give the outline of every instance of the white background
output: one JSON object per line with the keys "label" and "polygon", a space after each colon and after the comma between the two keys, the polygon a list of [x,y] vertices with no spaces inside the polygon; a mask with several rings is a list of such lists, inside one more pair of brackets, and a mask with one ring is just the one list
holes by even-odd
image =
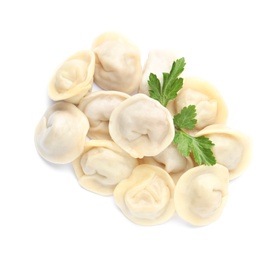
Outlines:
{"label": "white background", "polygon": [[[279,50],[278,30],[279,20],[277,1],[175,1],[130,1],[114,0],[44,1],[4,1],[0,2],[0,88],[1,92],[0,113],[1,131],[0,224],[0,259],[162,259],[254,259],[279,259],[278,245],[279,223],[278,203],[279,195],[279,182],[278,157],[279,153],[278,126]],[[102,197],[82,189],[77,182],[71,165],[53,165],[44,161],[36,152],[33,139],[35,126],[50,103],[47,96],[47,88],[50,78],[59,64],[74,52],[89,48],[95,37],[108,30],[123,33],[141,49],[143,64],[149,49],[167,47],[180,51],[187,61],[186,69],[187,75],[196,76],[206,79],[217,87],[227,103],[229,110],[228,126],[250,135],[253,140],[253,155],[250,167],[237,179],[230,183],[230,197],[222,216],[217,222],[205,227],[192,227],[175,216],[168,222],[159,226],[147,227],[137,226],[126,219],[116,207],[111,197]]]}

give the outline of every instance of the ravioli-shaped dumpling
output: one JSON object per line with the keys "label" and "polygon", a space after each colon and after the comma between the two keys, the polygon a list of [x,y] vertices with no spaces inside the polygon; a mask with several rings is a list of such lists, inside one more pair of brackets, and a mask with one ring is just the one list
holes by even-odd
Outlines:
{"label": "ravioli-shaped dumpling", "polygon": [[58,164],[64,164],[74,161],[82,152],[86,139],[86,135],[89,128],[89,122],[85,115],[73,104],[61,101],[61,102],[56,103],[49,107],[35,129],[35,143],[38,153],[47,161]]}
{"label": "ravioli-shaped dumpling", "polygon": [[82,187],[92,192],[102,195],[112,195],[114,189],[117,184],[122,180],[128,178],[131,174],[133,170],[138,164],[137,159],[133,158],[119,147],[112,141],[106,140],[91,140],[86,143],[83,153],[73,162],[73,166],[79,183]]}
{"label": "ravioli-shaped dumpling", "polygon": [[90,126],[87,136],[92,139],[109,140],[111,139],[108,127],[110,116],[115,107],[119,105],[123,101],[129,97],[129,95],[125,93],[116,91],[99,91],[88,94],[80,101],[78,108],[82,110],[89,120]]}
{"label": "ravioli-shaped dumpling", "polygon": [[144,94],[137,94],[130,97],[118,105],[113,111],[110,118],[109,127],[109,131],[112,138],[118,145],[133,157],[138,158],[142,158],[145,156],[155,156],[161,152],[173,141],[174,135],[174,126],[172,117],[168,110],[157,101]]}
{"label": "ravioli-shaped dumpling", "polygon": [[238,131],[231,129],[224,125],[219,124],[215,124],[207,127],[197,133],[196,136],[201,136],[203,135],[207,137],[215,144],[212,149],[212,151],[216,159],[217,163],[223,165],[229,169],[230,175],[230,180],[231,180],[239,176],[247,167],[249,165],[251,153],[251,142],[250,138],[246,135]]}
{"label": "ravioli-shaped dumpling", "polygon": [[174,181],[176,183],[182,174],[186,171],[194,166],[193,160],[190,156],[188,157],[183,156],[177,149],[177,148],[172,142],[167,148],[157,155],[152,157],[144,157],[141,161],[145,164],[150,164],[155,165],[160,167],[170,174]]}
{"label": "ravioli-shaped dumpling", "polygon": [[151,165],[142,164],[136,167],[129,178],[120,182],[116,187],[114,191],[114,197],[117,205],[126,217],[136,224],[145,225],[151,225],[162,224],[171,218],[175,212],[173,199],[174,191],[174,183],[168,173],[159,167]]}
{"label": "ravioli-shaped dumpling", "polygon": [[174,195],[174,199],[176,211],[180,217],[192,225],[201,226],[210,224],[219,218],[223,211],[223,209],[226,204],[228,193],[229,173],[227,168],[216,163],[214,166],[205,166],[203,165],[195,167],[187,171],[181,176],[176,185]]}
{"label": "ravioli-shaped dumpling", "polygon": [[120,34],[111,32],[108,32],[103,34],[96,38],[93,44],[92,48],[95,54],[96,60],[95,72],[94,79],[95,83],[101,88],[105,90],[112,90],[124,92],[130,94],[137,91],[139,87],[142,74],[142,68],[140,58],[140,52],[138,48],[131,42],[127,38]]}
{"label": "ravioli-shaped dumpling", "polygon": [[160,81],[162,85],[163,79],[163,72],[165,72],[169,73],[170,70],[172,66],[173,62],[179,58],[177,54],[174,51],[166,49],[167,50],[158,49],[154,49],[149,52],[144,68],[142,78],[140,85],[139,92],[145,94],[149,96],[149,87],[148,82],[150,73],[156,74],[157,77]]}
{"label": "ravioli-shaped dumpling", "polygon": [[94,53],[90,50],[85,50],[76,53],[70,57],[60,66],[51,80],[48,89],[48,94],[51,99],[55,101],[59,101],[63,100],[74,104],[78,104],[81,98],[87,94],[92,88],[94,71],[95,67],[95,58]]}
{"label": "ravioli-shaped dumpling", "polygon": [[184,79],[183,88],[179,91],[177,96],[173,102],[175,114],[181,112],[182,108],[191,105],[195,105],[196,107],[197,117],[196,115],[197,123],[194,129],[199,130],[209,125],[214,124],[223,124],[227,121],[228,112],[227,107],[222,97],[218,91],[214,86],[207,82],[203,80],[196,78],[192,77],[188,77]]}

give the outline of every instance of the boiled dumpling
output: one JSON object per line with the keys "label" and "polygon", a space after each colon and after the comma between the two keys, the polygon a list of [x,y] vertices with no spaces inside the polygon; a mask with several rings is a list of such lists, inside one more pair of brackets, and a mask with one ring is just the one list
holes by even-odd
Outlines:
{"label": "boiled dumpling", "polygon": [[155,156],[161,152],[173,141],[174,135],[174,127],[172,117],[168,110],[157,101],[143,94],[137,94],[130,97],[118,105],[111,114],[109,125],[109,131],[112,138],[118,145],[132,156],[136,158],[142,158],[145,156]]}
{"label": "boiled dumpling", "polygon": [[59,164],[63,164],[71,162],[81,154],[86,140],[86,135],[89,128],[89,123],[86,117],[75,105],[65,102],[58,102],[49,107],[35,129],[35,143],[37,150],[42,157],[48,161]]}
{"label": "boiled dumpling", "polygon": [[196,115],[197,123],[194,129],[199,130],[209,125],[214,124],[222,124],[226,122],[228,113],[227,107],[223,99],[218,91],[214,86],[207,82],[203,80],[196,78],[190,77],[184,78],[183,88],[179,91],[177,96],[175,99],[168,107],[170,109],[172,103],[173,105],[175,114],[179,113],[185,107],[191,105],[195,105],[196,107],[197,117]]}
{"label": "boiled dumpling", "polygon": [[138,164],[137,159],[133,158],[119,147],[113,142],[108,140],[91,140],[86,143],[83,153],[73,162],[73,166],[80,185],[86,189],[92,192],[103,195],[111,195],[115,187],[120,181],[129,177],[133,170]]}
{"label": "boiled dumpling", "polygon": [[209,138],[215,145],[213,146],[212,151],[216,159],[217,163],[221,164],[228,168],[230,173],[230,180],[235,178],[239,176],[245,170],[248,165],[250,161],[251,145],[251,141],[249,137],[242,133],[238,131],[233,130],[226,126],[218,124],[216,124],[207,127],[197,133],[196,136],[201,136],[203,135]]}
{"label": "boiled dumpling", "polygon": [[100,139],[102,140],[107,139],[111,139],[108,127],[110,116],[115,107],[119,105],[123,101],[129,97],[129,95],[121,92],[115,91],[98,91],[89,94],[82,99],[78,107],[84,112],[88,119],[90,124],[90,128],[87,134],[89,138],[94,139]]}
{"label": "boiled dumpling", "polygon": [[92,48],[95,54],[96,59],[96,63],[94,79],[95,83],[101,88],[105,90],[114,90],[123,92],[130,94],[137,91],[139,87],[140,82],[142,75],[142,68],[140,58],[140,51],[136,46],[123,36],[117,33],[108,32],[97,37],[93,44]]}
{"label": "boiled dumpling", "polygon": [[149,96],[149,87],[148,82],[150,73],[156,74],[157,77],[160,81],[162,85],[163,79],[163,72],[167,72],[168,74],[171,69],[173,62],[179,58],[177,54],[174,51],[170,50],[166,50],[154,49],[149,52],[147,60],[144,67],[142,79],[140,85],[139,92],[145,94]]}
{"label": "boiled dumpling", "polygon": [[229,173],[227,168],[216,163],[214,166],[205,166],[203,165],[195,167],[187,171],[181,176],[176,185],[174,195],[174,199],[176,211],[181,218],[193,225],[200,226],[210,224],[219,218],[227,201],[228,193]]}
{"label": "boiled dumpling", "polygon": [[173,199],[174,189],[174,183],[168,173],[159,167],[151,165],[142,164],[136,167],[129,178],[120,182],[116,187],[114,191],[114,196],[116,204],[127,218],[137,224],[144,225],[154,225],[164,223],[172,217],[175,211]]}
{"label": "boiled dumpling", "polygon": [[93,52],[89,50],[85,50],[76,53],[67,59],[59,68],[56,72],[51,81],[48,88],[48,94],[51,99],[55,101],[59,101],[64,100],[76,104],[78,104],[81,98],[87,94],[92,88],[94,71],[95,67],[95,57]]}
{"label": "boiled dumpling", "polygon": [[175,183],[176,183],[181,175],[186,171],[194,166],[193,160],[190,156],[188,157],[183,156],[177,149],[176,144],[175,146],[172,142],[167,148],[157,155],[156,155],[152,157],[144,157],[141,161],[145,164],[150,164],[158,166],[162,168],[167,172],[168,172],[173,179]]}

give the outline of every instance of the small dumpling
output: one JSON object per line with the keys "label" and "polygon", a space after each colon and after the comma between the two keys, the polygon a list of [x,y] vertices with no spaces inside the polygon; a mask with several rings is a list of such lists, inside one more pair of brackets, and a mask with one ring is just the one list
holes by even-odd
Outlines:
{"label": "small dumpling", "polygon": [[78,104],[81,98],[87,94],[92,88],[94,71],[95,67],[95,58],[94,53],[90,50],[85,50],[76,53],[70,57],[60,66],[51,80],[48,89],[48,94],[51,99],[55,101],[66,101],[74,104]]}
{"label": "small dumpling", "polygon": [[212,151],[216,159],[217,163],[223,165],[229,169],[230,176],[230,180],[235,178],[242,174],[249,164],[250,160],[251,152],[251,141],[249,137],[242,133],[238,131],[231,129],[224,125],[216,124],[207,127],[197,133],[196,136],[201,136],[203,135],[207,137],[215,144],[212,149]]}
{"label": "small dumpling", "polygon": [[118,105],[113,111],[110,118],[109,127],[109,131],[112,138],[119,146],[135,158],[142,158],[145,156],[155,156],[161,152],[173,141],[174,135],[174,127],[172,117],[168,110],[157,101],[143,94],[137,94],[130,97]]}
{"label": "small dumpling", "polygon": [[187,171],[181,176],[176,185],[174,195],[175,209],[179,216],[190,224],[198,226],[208,225],[218,219],[222,213],[227,200],[228,195],[229,173],[227,168],[216,163],[214,166],[205,166],[203,165],[195,167]]}
{"label": "small dumpling", "polygon": [[162,168],[167,172],[168,172],[173,179],[176,184],[178,180],[181,175],[186,171],[194,166],[193,160],[190,156],[186,157],[181,154],[177,149],[176,144],[175,146],[172,142],[167,148],[157,155],[156,155],[152,157],[144,157],[141,161],[141,163],[148,164],[150,164],[158,166]]}
{"label": "small dumpling", "polygon": [[111,140],[108,127],[110,116],[115,107],[119,105],[123,101],[129,97],[129,95],[125,93],[116,91],[99,91],[88,94],[80,101],[78,108],[86,115],[88,119],[90,124],[90,128],[88,132],[87,136],[92,139],[107,140]]}
{"label": "small dumpling", "polygon": [[[209,125],[216,124],[222,124],[226,123],[228,112],[227,107],[222,97],[218,91],[214,86],[207,82],[203,80],[196,78],[192,77],[188,77],[184,79],[183,88],[179,91],[177,96],[172,103],[174,107],[174,114],[180,113],[184,106],[195,105],[197,114],[196,119],[197,119],[197,123],[194,130],[200,130]],[[172,106],[170,104],[168,108]]]}
{"label": "small dumpling", "polygon": [[154,49],[149,52],[144,68],[142,78],[140,85],[139,92],[145,94],[149,96],[149,87],[148,82],[150,73],[156,74],[162,85],[163,79],[163,72],[167,72],[168,74],[171,69],[173,62],[179,58],[177,54],[173,51],[172,50]]}
{"label": "small dumpling", "polygon": [[168,173],[159,167],[151,165],[142,164],[136,167],[129,178],[120,182],[116,187],[114,191],[114,198],[117,205],[126,217],[136,224],[145,225],[155,225],[164,223],[172,217],[175,211],[173,199],[174,191],[174,183]]}
{"label": "small dumpling", "polygon": [[122,180],[128,178],[131,174],[133,170],[138,164],[137,159],[133,158],[119,147],[112,141],[106,140],[91,140],[86,143],[83,153],[73,162],[73,166],[79,183],[82,187],[92,192],[102,195],[112,195],[114,189],[117,184]]}
{"label": "small dumpling", "polygon": [[86,139],[86,135],[89,128],[89,123],[85,115],[73,104],[61,101],[61,102],[56,103],[49,107],[35,129],[35,143],[38,153],[47,161],[58,164],[64,164],[69,163],[76,159],[82,152]]}
{"label": "small dumpling", "polygon": [[112,90],[124,92],[130,94],[138,91],[139,86],[142,75],[142,69],[140,57],[140,52],[138,48],[131,42],[119,33],[108,32],[103,34],[96,38],[93,44],[92,48],[95,54],[96,60],[94,80],[97,85],[101,88],[105,90]]}

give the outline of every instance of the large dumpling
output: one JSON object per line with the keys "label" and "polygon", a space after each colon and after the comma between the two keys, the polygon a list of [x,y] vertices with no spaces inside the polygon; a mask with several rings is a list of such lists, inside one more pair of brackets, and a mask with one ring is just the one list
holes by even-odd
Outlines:
{"label": "large dumpling", "polygon": [[142,75],[142,68],[140,58],[140,53],[138,48],[125,37],[117,33],[109,32],[103,34],[96,38],[93,44],[92,48],[95,54],[96,59],[96,63],[94,79],[95,83],[101,88],[105,90],[114,90],[123,92],[130,94],[137,91],[139,87],[140,82]]}
{"label": "large dumpling", "polygon": [[223,165],[229,169],[230,175],[230,180],[235,178],[242,174],[245,169],[249,165],[251,152],[251,141],[249,137],[242,133],[238,131],[231,129],[224,125],[216,124],[207,127],[197,133],[196,136],[205,136],[209,138],[214,144],[212,151],[216,159],[217,163]]}
{"label": "large dumpling", "polygon": [[219,92],[214,86],[207,82],[203,80],[196,78],[192,77],[188,77],[184,79],[183,88],[179,91],[177,96],[174,101],[170,102],[168,107],[171,111],[171,103],[173,106],[174,112],[175,114],[180,113],[183,108],[190,105],[195,105],[196,107],[197,117],[196,115],[197,123],[194,129],[197,131],[209,125],[216,124],[222,124],[226,123],[228,112],[227,107],[222,97]]}
{"label": "large dumpling", "polygon": [[130,97],[118,105],[111,114],[109,125],[109,131],[112,138],[118,145],[132,156],[136,158],[142,158],[145,156],[155,156],[161,152],[173,141],[174,135],[174,127],[172,117],[168,110],[157,101],[143,94],[137,94]]}
{"label": "large dumpling", "polygon": [[149,96],[149,87],[148,82],[150,73],[156,74],[157,77],[160,81],[162,85],[163,79],[163,73],[166,72],[168,73],[171,69],[173,62],[179,58],[177,54],[174,51],[170,50],[166,50],[154,49],[149,52],[147,60],[144,67],[142,78],[140,85],[139,92],[145,94]]}
{"label": "large dumpling", "polygon": [[87,94],[92,88],[94,71],[95,67],[95,58],[94,53],[90,50],[85,50],[76,53],[67,59],[59,68],[56,72],[51,81],[48,88],[48,94],[51,99],[55,101],[60,101],[62,100],[76,104],[78,104],[81,98]]}
{"label": "large dumpling", "polygon": [[58,102],[49,107],[35,129],[35,144],[38,152],[44,159],[53,163],[62,164],[71,162],[77,158],[82,152],[86,139],[86,135],[89,128],[89,123],[86,117],[75,105],[65,102]]}
{"label": "large dumpling", "polygon": [[114,91],[98,91],[89,94],[82,99],[79,104],[78,108],[82,110],[87,117],[90,124],[90,128],[88,132],[88,137],[92,139],[107,140],[111,139],[109,132],[108,126],[109,124],[110,116],[115,107],[116,107],[123,101],[129,97],[129,95],[122,92]]}
{"label": "large dumpling", "polygon": [[116,187],[114,191],[114,196],[116,204],[127,218],[137,224],[144,225],[151,225],[162,224],[171,218],[175,212],[173,199],[174,189],[174,183],[168,173],[159,167],[151,165],[142,164],[136,167],[129,178],[120,182]]}
{"label": "large dumpling", "polygon": [[80,185],[86,189],[92,192],[103,195],[111,195],[115,187],[120,181],[129,177],[133,170],[138,164],[137,159],[133,158],[119,147],[113,142],[108,140],[92,140],[86,143],[83,153],[73,162],[73,166]]}
{"label": "large dumpling", "polygon": [[227,168],[216,163],[214,166],[205,166],[203,165],[195,167],[187,171],[181,176],[176,185],[174,195],[175,209],[179,216],[190,224],[198,226],[207,225],[218,219],[222,213],[227,200],[228,195],[229,173]]}

